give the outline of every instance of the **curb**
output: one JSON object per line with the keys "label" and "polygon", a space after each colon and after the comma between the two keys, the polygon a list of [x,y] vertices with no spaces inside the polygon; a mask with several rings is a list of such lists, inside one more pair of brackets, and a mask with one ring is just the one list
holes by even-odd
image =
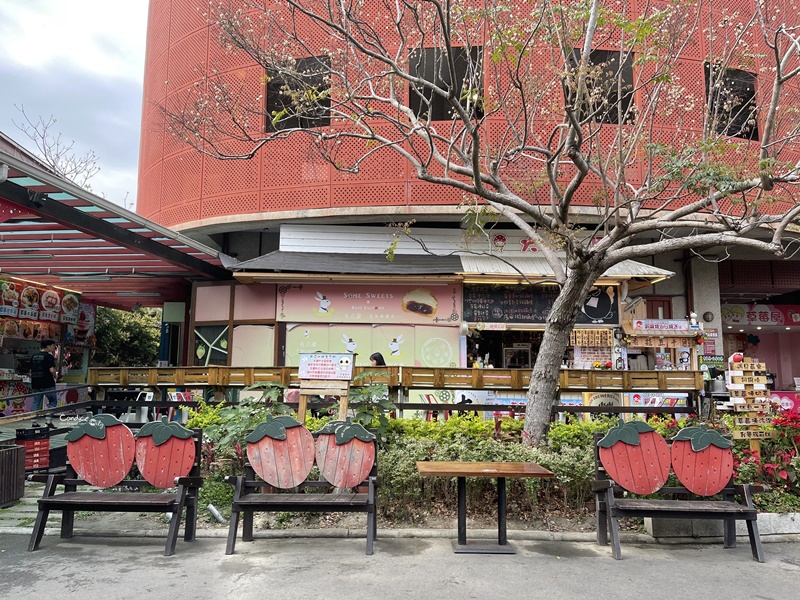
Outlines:
{"label": "curb", "polygon": [[[366,537],[364,529],[328,528],[324,529],[291,529],[254,531],[254,539],[275,539],[346,538],[362,539]],[[552,532],[546,531],[510,530],[507,535],[510,542],[531,541],[596,543],[596,536],[594,532]],[[707,537],[697,538],[655,538],[647,534],[637,533],[621,533],[621,542],[628,544],[691,545],[709,545],[722,543],[722,538]],[[378,539],[457,539],[457,529],[378,529]],[[163,538],[166,534],[166,529],[131,529],[109,530],[83,529],[76,527],[73,536],[100,538]],[[762,543],[790,542],[800,542],[800,534],[776,534],[761,537]],[[198,539],[226,539],[229,531],[220,529],[198,529],[196,535]],[[493,529],[473,529],[468,532],[469,539],[491,540],[497,538],[497,531]],[[0,534],[31,535],[31,527],[0,527]],[[60,534],[60,528],[45,528],[45,536],[56,536]],[[747,536],[737,536],[737,542],[747,545],[749,541]]]}

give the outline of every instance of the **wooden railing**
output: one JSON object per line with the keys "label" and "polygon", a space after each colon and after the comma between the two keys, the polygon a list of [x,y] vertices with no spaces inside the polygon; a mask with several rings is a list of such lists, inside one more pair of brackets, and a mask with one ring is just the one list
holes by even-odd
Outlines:
{"label": "wooden railing", "polygon": [[[98,387],[209,387],[220,388],[249,386],[258,383],[277,383],[290,387],[299,387],[297,367],[234,367],[212,366],[205,367],[137,368],[93,368],[89,370],[89,384]],[[406,367],[355,367],[354,377],[362,373],[388,373],[388,376],[374,377],[375,381],[387,384],[390,388],[401,387],[409,389],[482,389],[523,391],[528,388],[531,373],[530,369],[474,369]],[[657,391],[688,392],[703,390],[703,379],[701,371],[620,371],[562,369],[558,377],[561,391]]]}

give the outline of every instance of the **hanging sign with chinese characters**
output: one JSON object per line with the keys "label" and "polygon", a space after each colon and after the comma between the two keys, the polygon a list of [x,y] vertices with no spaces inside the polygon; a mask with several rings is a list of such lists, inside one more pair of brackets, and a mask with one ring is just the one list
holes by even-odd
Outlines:
{"label": "hanging sign with chinese characters", "polygon": [[726,304],[721,307],[721,315],[723,324],[733,326],[749,325],[762,326],[766,325],[777,326],[800,325],[800,305],[743,304]]}
{"label": "hanging sign with chinese characters", "polygon": [[22,281],[0,279],[0,316],[37,321],[49,321],[55,323],[75,324],[78,320],[80,303],[80,294],[38,286]]}

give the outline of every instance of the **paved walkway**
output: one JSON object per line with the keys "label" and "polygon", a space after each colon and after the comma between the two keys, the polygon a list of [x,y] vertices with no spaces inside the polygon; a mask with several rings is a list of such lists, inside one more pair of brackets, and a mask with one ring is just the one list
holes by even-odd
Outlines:
{"label": "paved walkway", "polygon": [[516,555],[454,555],[450,540],[401,538],[377,540],[373,557],[364,555],[364,540],[323,538],[266,540],[237,544],[236,555],[225,556],[223,540],[203,538],[191,543],[179,541],[176,556],[163,557],[163,539],[136,539],[87,537],[64,540],[48,536],[37,553],[26,553],[28,536],[0,534],[3,597],[16,599],[79,597],[83,600],[120,600],[163,597],[214,598],[234,597],[238,600],[355,598],[463,600],[468,599],[536,600],[542,598],[577,600],[605,597],[662,599],[701,598],[734,600],[756,598],[781,600],[796,599],[800,582],[800,544],[782,543],[767,545],[767,564],[754,562],[746,545],[730,551],[717,546],[693,546],[625,545],[623,561],[613,561],[607,548],[579,542],[518,541]]}
{"label": "paved walkway", "polygon": [[[454,555],[452,549],[455,530],[380,530],[373,557],[365,555],[364,530],[285,530],[257,532],[254,543],[237,542],[236,555],[225,556],[224,530],[201,530],[196,542],[179,541],[175,557],[163,557],[165,527],[146,517],[140,522],[148,526],[115,531],[112,521],[76,520],[76,537],[64,541],[57,536],[57,512],[38,553],[26,552],[40,488],[28,483],[26,498],[13,508],[0,510],[0,560],[2,564],[3,597],[17,599],[65,596],[73,592],[88,600],[189,596],[200,598],[235,597],[242,600],[279,597],[283,600],[323,598],[411,598],[444,600],[485,599],[594,599],[611,595],[623,598],[659,598],[694,597],[731,600],[755,598],[785,600],[796,597],[800,586],[800,543],[765,540],[766,565],[754,562],[745,539],[734,549],[724,550],[720,544],[659,544],[648,535],[626,534],[622,561],[613,561],[609,548],[596,546],[593,533],[565,533],[508,531],[517,555]],[[469,531],[470,537],[493,538],[495,530]]]}

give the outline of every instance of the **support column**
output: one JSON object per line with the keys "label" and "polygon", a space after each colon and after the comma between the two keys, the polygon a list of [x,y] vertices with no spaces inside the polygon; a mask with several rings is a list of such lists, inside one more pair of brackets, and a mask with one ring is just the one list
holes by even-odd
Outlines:
{"label": "support column", "polygon": [[[723,355],[723,345],[722,341],[723,325],[721,318],[721,311],[718,264],[695,256],[692,260],[690,272],[693,307],[688,307],[697,314],[698,322],[702,322],[706,331],[716,329],[717,338],[706,337],[708,341],[714,341],[716,350],[714,354]],[[704,320],[704,314],[710,312],[714,317],[709,321]]]}

